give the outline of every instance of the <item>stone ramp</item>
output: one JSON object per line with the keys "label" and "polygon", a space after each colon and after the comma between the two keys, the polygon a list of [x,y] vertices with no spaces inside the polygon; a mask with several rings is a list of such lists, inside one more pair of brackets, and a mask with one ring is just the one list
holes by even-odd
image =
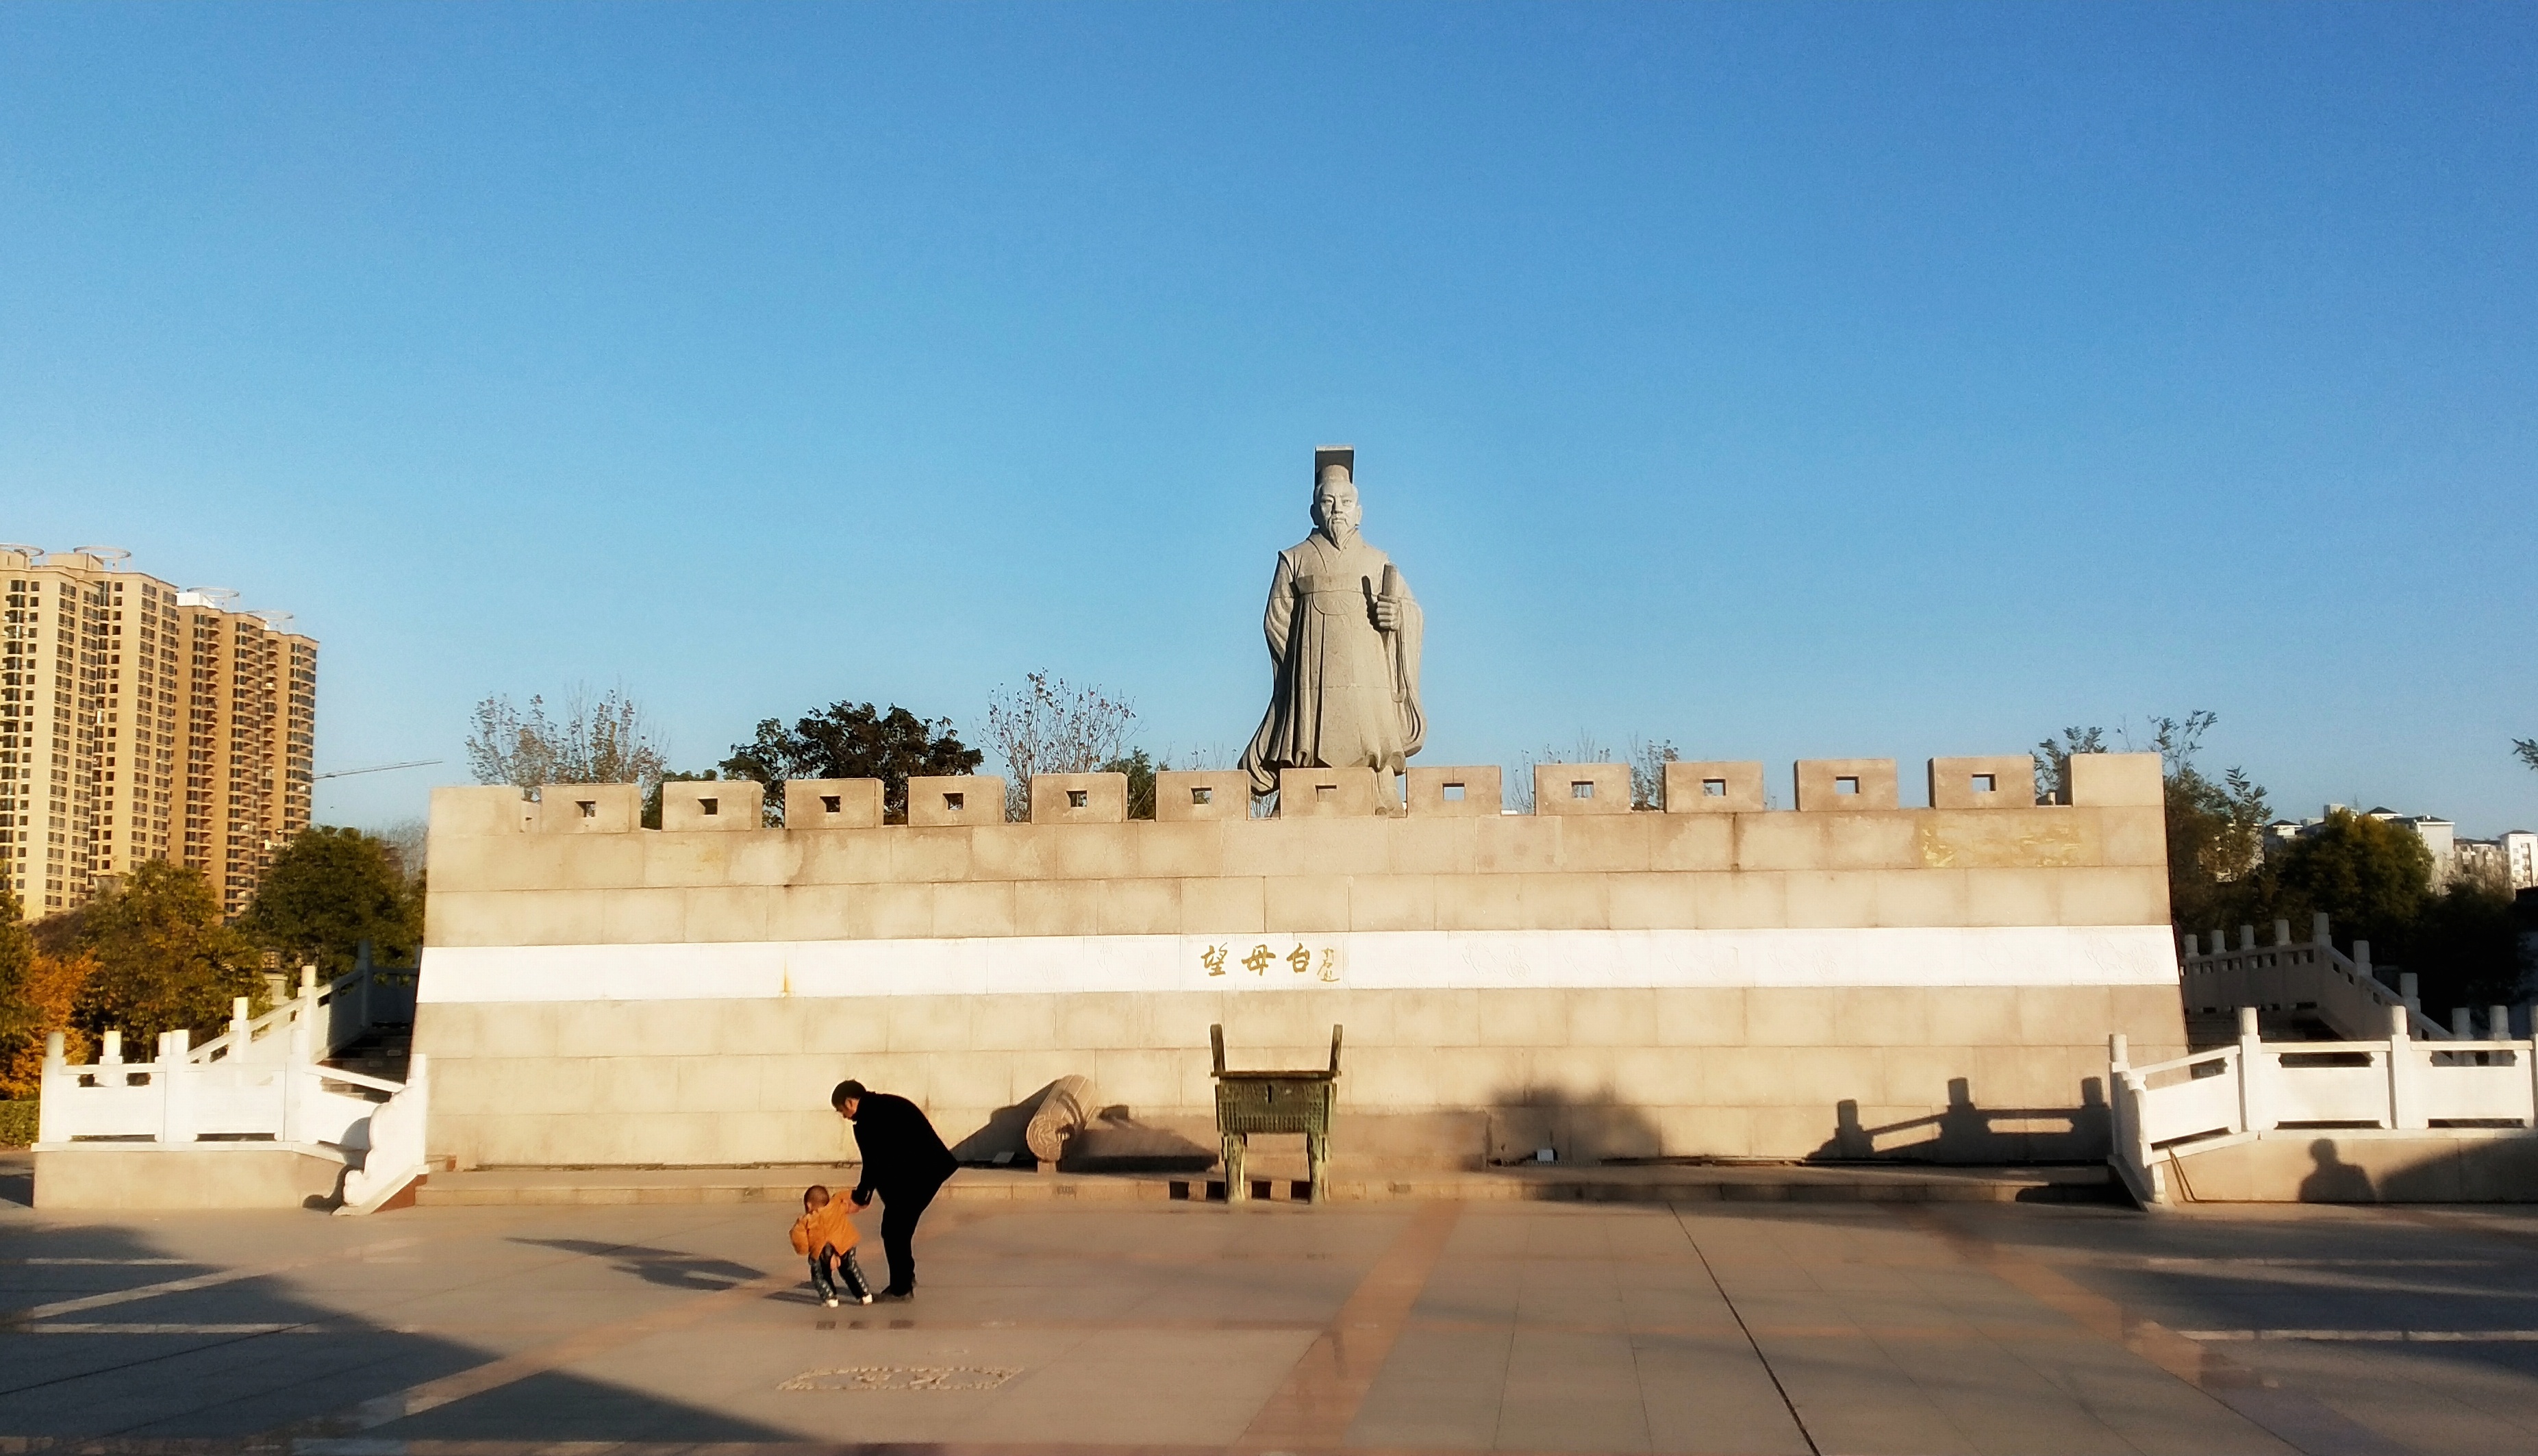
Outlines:
{"label": "stone ramp", "polygon": [[[1791,1202],[2127,1202],[2104,1164],[1964,1167],[1883,1163],[1742,1163],[1586,1166],[1523,1165],[1483,1170],[1336,1174],[1330,1179],[1331,1201],[1575,1202],[1667,1203],[1721,1201]],[[421,1206],[644,1205],[796,1202],[810,1183],[849,1189],[859,1175],[853,1166],[806,1165],[657,1168],[511,1168],[434,1173],[415,1193]],[[970,1167],[947,1183],[937,1203],[1206,1201],[1226,1196],[1221,1174],[1079,1173]],[[1305,1202],[1302,1179],[1252,1178],[1253,1198]]]}

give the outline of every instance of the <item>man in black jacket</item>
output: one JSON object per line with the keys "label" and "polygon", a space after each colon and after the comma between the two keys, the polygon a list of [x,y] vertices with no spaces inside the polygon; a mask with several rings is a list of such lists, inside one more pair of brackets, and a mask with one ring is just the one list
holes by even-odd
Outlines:
{"label": "man in black jacket", "polygon": [[884,1202],[882,1236],[890,1281],[880,1297],[894,1299],[912,1298],[914,1279],[911,1239],[920,1216],[959,1164],[920,1108],[903,1096],[869,1092],[857,1081],[840,1082],[833,1092],[833,1107],[852,1125],[862,1163],[861,1177],[851,1199],[858,1211],[868,1206],[877,1192]]}

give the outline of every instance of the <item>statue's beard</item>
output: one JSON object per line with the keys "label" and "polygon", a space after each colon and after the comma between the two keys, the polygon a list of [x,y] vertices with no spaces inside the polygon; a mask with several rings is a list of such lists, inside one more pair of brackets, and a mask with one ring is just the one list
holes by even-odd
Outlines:
{"label": "statue's beard", "polygon": [[1335,517],[1325,522],[1323,528],[1325,536],[1336,546],[1344,548],[1351,544],[1357,533],[1355,522],[1347,519]]}

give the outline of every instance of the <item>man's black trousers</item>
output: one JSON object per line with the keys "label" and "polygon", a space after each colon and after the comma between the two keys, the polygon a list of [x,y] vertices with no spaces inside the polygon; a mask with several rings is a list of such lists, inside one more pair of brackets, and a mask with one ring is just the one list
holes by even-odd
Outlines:
{"label": "man's black trousers", "polygon": [[889,1275],[888,1291],[904,1294],[912,1291],[916,1280],[911,1239],[919,1220],[942,1185],[938,1182],[876,1190],[884,1204],[881,1231]]}

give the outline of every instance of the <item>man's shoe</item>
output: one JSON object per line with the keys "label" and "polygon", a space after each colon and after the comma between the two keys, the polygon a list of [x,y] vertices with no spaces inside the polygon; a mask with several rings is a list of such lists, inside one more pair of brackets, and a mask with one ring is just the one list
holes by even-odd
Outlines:
{"label": "man's shoe", "polygon": [[882,1301],[895,1302],[911,1300],[913,1296],[913,1290],[886,1289],[877,1296]]}
{"label": "man's shoe", "polygon": [[830,1295],[823,1298],[823,1303],[825,1307],[834,1308],[839,1306],[839,1298],[834,1295]]}

